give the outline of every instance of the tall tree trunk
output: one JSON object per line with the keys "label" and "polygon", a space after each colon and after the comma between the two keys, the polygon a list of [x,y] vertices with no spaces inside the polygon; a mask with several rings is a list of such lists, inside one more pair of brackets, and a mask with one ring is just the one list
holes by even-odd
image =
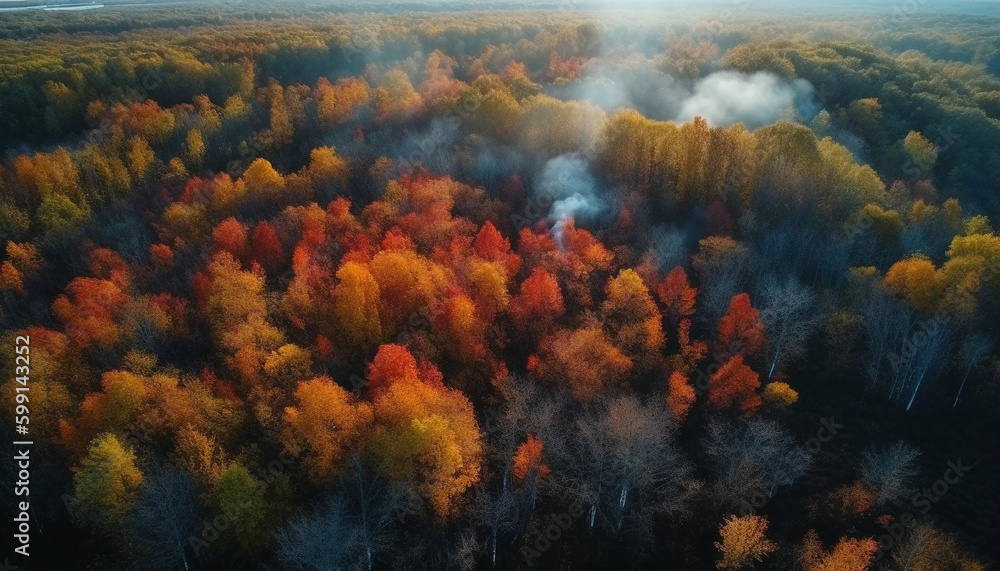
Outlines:
{"label": "tall tree trunk", "polygon": [[491,536],[491,562],[493,567],[497,566],[496,565],[497,545],[498,542],[495,528]]}
{"label": "tall tree trunk", "polygon": [[907,405],[905,410],[908,412],[911,408],[917,394],[922,383],[924,376],[922,373],[918,378],[910,399]]}
{"label": "tall tree trunk", "polygon": [[971,367],[968,367],[966,373],[963,378],[963,380],[957,393],[953,403],[953,408],[956,407],[965,384],[968,377],[971,371]]}

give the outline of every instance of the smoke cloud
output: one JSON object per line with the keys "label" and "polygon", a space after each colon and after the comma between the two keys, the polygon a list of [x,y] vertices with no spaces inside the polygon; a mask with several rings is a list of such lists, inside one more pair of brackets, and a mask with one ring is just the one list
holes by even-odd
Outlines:
{"label": "smoke cloud", "polygon": [[733,71],[720,71],[712,74],[696,82],[691,96],[685,100],[676,118],[677,122],[685,122],[702,115],[711,125],[727,126],[740,121],[752,129],[770,124],[780,119],[787,109],[793,109],[798,119],[809,119],[819,110],[812,96],[814,89],[808,81],[800,79],[790,82],[768,72],[758,72],[751,75]]}
{"label": "smoke cloud", "polygon": [[602,212],[605,207],[604,203],[597,195],[597,183],[589,171],[589,162],[574,152],[556,157],[548,161],[543,169],[536,187],[536,194],[553,202],[548,218],[554,222],[553,235],[562,249],[562,227],[570,217],[576,220],[593,218]]}
{"label": "smoke cloud", "polygon": [[782,118],[790,110],[785,118],[803,121],[810,121],[821,108],[814,96],[815,91],[810,83],[802,78],[790,81],[768,72],[744,73],[736,71],[719,71],[694,81],[677,79],[657,69],[649,62],[633,63],[623,67],[598,67],[573,84],[552,86],[548,90],[551,95],[567,100],[588,100],[610,113],[620,108],[633,108],[650,119],[671,120],[680,123],[690,121],[696,116],[703,116],[711,125],[726,126],[742,121],[750,130],[768,125]]}
{"label": "smoke cloud", "polygon": [[572,84],[551,86],[548,91],[551,95],[567,100],[587,100],[600,107],[609,114],[620,108],[633,108],[650,119],[665,120],[673,119],[679,112],[684,101],[691,96],[691,83],[678,80],[654,67],[648,61],[637,64],[630,65],[623,69],[600,67]]}

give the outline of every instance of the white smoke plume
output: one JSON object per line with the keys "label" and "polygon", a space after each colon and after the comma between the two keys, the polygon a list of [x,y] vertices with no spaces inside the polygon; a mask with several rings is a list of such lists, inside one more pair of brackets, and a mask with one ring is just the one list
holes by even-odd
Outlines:
{"label": "white smoke plume", "polygon": [[685,122],[702,115],[711,125],[727,126],[741,121],[751,129],[767,125],[779,120],[787,109],[794,110],[799,119],[809,120],[819,109],[813,99],[813,87],[808,81],[801,79],[788,81],[768,72],[757,72],[750,75],[734,71],[720,71],[696,81],[691,97],[685,100],[676,118],[677,122]]}
{"label": "white smoke plume", "polygon": [[651,119],[664,120],[671,120],[679,113],[682,103],[692,95],[690,82],[679,80],[657,69],[648,61],[621,69],[602,67],[592,70],[578,81],[567,85],[557,85],[548,87],[548,92],[552,95],[567,100],[586,100],[599,106],[608,114],[622,108],[633,108]]}
{"label": "white smoke plume", "polygon": [[633,108],[651,119],[672,120],[681,124],[701,115],[712,125],[725,126],[740,122],[752,129],[768,125],[782,118],[804,121],[810,121],[821,108],[816,100],[814,87],[804,79],[788,80],[768,72],[744,73],[730,70],[716,72],[695,81],[676,79],[647,63],[634,64],[625,68],[598,67],[576,82],[568,85],[551,86],[547,89],[551,95],[568,100],[588,100],[610,113],[621,108]]}
{"label": "white smoke plume", "polygon": [[536,189],[537,197],[553,201],[548,218],[554,222],[553,235],[561,249],[562,247],[562,227],[570,217],[576,220],[592,218],[601,213],[605,206],[602,200],[597,195],[597,184],[590,172],[588,161],[575,153],[555,157],[547,162],[540,176]]}

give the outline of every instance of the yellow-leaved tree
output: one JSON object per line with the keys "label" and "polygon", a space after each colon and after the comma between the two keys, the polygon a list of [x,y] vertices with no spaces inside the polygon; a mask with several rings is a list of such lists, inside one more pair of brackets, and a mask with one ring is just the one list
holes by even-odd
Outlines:
{"label": "yellow-leaved tree", "polygon": [[370,441],[370,449],[388,476],[393,480],[410,482],[429,504],[438,517],[446,518],[454,513],[461,495],[478,482],[483,452],[482,438],[471,403],[460,391],[443,386],[439,376],[430,375],[420,378],[415,361],[403,347],[388,345],[381,347],[372,364],[372,371],[387,378],[379,379],[380,390],[374,394],[374,410],[375,424]]}
{"label": "yellow-leaved tree", "polygon": [[933,313],[941,297],[942,289],[942,278],[932,262],[924,257],[915,256],[895,263],[886,274],[883,284],[886,289],[903,297],[916,309],[927,314]]}
{"label": "yellow-leaved tree", "polygon": [[382,330],[379,309],[380,288],[375,278],[365,265],[354,262],[343,263],[336,274],[339,283],[333,288],[333,313],[339,325],[338,331],[342,342],[349,348],[365,351],[376,348],[382,337]]}
{"label": "yellow-leaved tree", "polygon": [[636,271],[631,269],[625,269],[617,277],[609,279],[606,288],[606,298],[601,308],[605,327],[612,335],[616,345],[632,360],[638,370],[648,370],[657,365],[662,359],[660,353],[665,340],[662,328],[662,317],[650,292]]}
{"label": "yellow-leaved tree", "polygon": [[69,504],[72,516],[77,523],[110,534],[122,531],[126,517],[143,477],[136,463],[136,457],[132,449],[124,445],[113,434],[107,433],[97,438],[90,446],[87,454],[74,474],[74,491]]}

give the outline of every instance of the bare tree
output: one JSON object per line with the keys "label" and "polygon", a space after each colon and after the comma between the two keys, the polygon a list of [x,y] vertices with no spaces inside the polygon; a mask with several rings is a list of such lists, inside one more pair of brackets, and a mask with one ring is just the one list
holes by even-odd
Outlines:
{"label": "bare tree", "polygon": [[278,561],[282,568],[315,571],[340,571],[358,554],[358,545],[356,531],[345,518],[345,510],[341,498],[334,496],[328,498],[310,515],[303,513],[296,515],[282,528],[275,533]]}
{"label": "bare tree", "polygon": [[473,508],[473,521],[477,526],[487,529],[487,535],[485,544],[489,551],[491,566],[495,567],[499,543],[515,530],[515,521],[517,508],[514,495],[509,488],[503,486],[494,494],[480,488],[476,493]]}
{"label": "bare tree", "polygon": [[925,522],[918,522],[908,529],[906,534],[892,552],[892,564],[887,568],[894,571],[912,571],[928,569],[941,570],[980,570],[986,568],[979,562],[974,560],[969,554],[967,548],[963,546],[952,536]]}
{"label": "bare tree", "polygon": [[873,284],[865,302],[863,314],[869,356],[868,381],[865,394],[880,386],[884,363],[891,351],[901,346],[911,326],[912,312],[908,305],[886,292],[879,286]]}
{"label": "bare tree", "polygon": [[[894,357],[892,361],[894,372],[894,389],[898,384],[897,399],[905,389],[909,390],[910,396],[906,406],[906,411],[910,410],[920,389],[926,381],[932,381],[939,376],[942,368],[946,363],[951,350],[951,332],[945,323],[933,318],[922,323],[921,331],[916,331],[908,338],[901,351],[902,358]],[[929,322],[930,326],[924,328]]]}
{"label": "bare tree", "polygon": [[862,458],[862,477],[867,486],[874,492],[879,505],[884,505],[890,502],[899,502],[908,496],[911,490],[911,479],[919,474],[919,469],[915,462],[921,452],[902,441],[898,441],[894,444],[884,449],[876,449],[872,448],[865,451]]}
{"label": "bare tree", "polygon": [[618,499],[613,513],[617,529],[621,529],[630,509],[635,512],[640,505],[661,513],[673,513],[681,509],[693,490],[690,465],[673,442],[676,428],[661,399],[653,399],[644,405],[635,396],[626,396],[613,400],[608,407],[604,423],[606,429],[612,437],[612,457],[615,462],[615,471],[617,475]]}
{"label": "bare tree", "polygon": [[450,554],[450,562],[452,567],[464,571],[470,571],[475,568],[479,552],[482,547],[476,536],[475,530],[470,528],[463,531],[459,536]]}
{"label": "bare tree", "polygon": [[397,519],[396,515],[402,494],[381,476],[366,465],[360,456],[354,455],[351,459],[351,472],[343,483],[344,499],[342,503],[346,509],[346,521],[350,524],[362,554],[365,568],[371,570],[376,556],[383,551],[392,547],[393,527]]}
{"label": "bare tree", "polygon": [[755,417],[744,423],[736,424],[716,420],[709,424],[706,451],[711,460],[712,470],[716,478],[713,488],[713,494],[719,507],[744,508],[759,496],[769,499],[774,496],[780,486],[789,486],[808,471],[812,464],[812,458],[804,448],[800,447],[792,436],[775,422]]}
{"label": "bare tree", "polygon": [[591,531],[599,520],[616,534],[629,522],[637,532],[644,532],[652,514],[672,514],[683,510],[697,486],[691,477],[691,467],[674,444],[674,421],[660,401],[642,404],[636,396],[613,397],[577,419],[567,448],[568,456],[563,458],[562,473],[572,496],[589,506],[588,527]]}
{"label": "bare tree", "polygon": [[190,569],[186,548],[189,538],[199,521],[195,485],[185,473],[175,470],[155,468],[147,473],[136,499],[131,518],[130,533],[135,544],[146,557],[144,566],[159,569]]}
{"label": "bare tree", "polygon": [[[813,225],[792,221],[758,225],[753,234],[748,236],[748,240],[752,240],[753,248],[753,272],[759,276],[777,275],[810,276],[819,273],[815,267],[824,255],[829,255],[828,241],[824,239],[819,230]],[[844,265],[840,265],[837,271],[842,272]]]}
{"label": "bare tree", "polygon": [[[561,428],[560,416],[564,414],[567,404],[565,395],[557,392],[544,391],[533,380],[512,376],[502,389],[504,396],[504,405],[500,412],[491,415],[487,430],[490,441],[489,451],[493,457],[494,465],[498,466],[501,472],[502,486],[509,491],[514,491],[513,472],[513,457],[519,446],[526,441],[528,434],[541,436],[545,450],[542,457],[551,454],[565,435]],[[521,484],[514,496],[518,529],[523,530],[527,524],[538,497],[540,481],[538,471],[531,471]]]}
{"label": "bare tree", "polygon": [[953,408],[956,407],[967,380],[972,370],[989,356],[993,348],[993,340],[981,334],[973,334],[966,337],[963,342],[960,354],[960,359],[965,371],[963,378],[953,403]]}
{"label": "bare tree", "polygon": [[761,314],[767,332],[769,369],[768,378],[772,377],[778,365],[803,353],[809,338],[822,321],[822,315],[817,309],[816,294],[793,277],[781,282],[772,277],[766,280],[761,289],[761,296],[763,303]]}
{"label": "bare tree", "polygon": [[654,251],[660,267],[668,271],[676,266],[686,264],[689,259],[689,253],[685,243],[687,239],[685,232],[673,227],[658,226],[650,230],[650,246]]}
{"label": "bare tree", "polygon": [[[701,308],[695,317],[703,327],[714,329],[720,319],[727,311],[731,298],[738,293],[746,290],[750,265],[749,251],[745,245],[739,242],[729,241],[728,243],[718,244],[714,247],[700,248],[699,253],[693,258],[692,265],[702,284],[698,298]],[[711,243],[703,240],[701,244]]]}
{"label": "bare tree", "polygon": [[728,309],[729,303],[733,296],[743,291],[745,282],[743,275],[744,268],[738,264],[721,268],[718,273],[704,279],[698,298],[702,309],[696,313],[695,317],[703,327],[713,329]]}
{"label": "bare tree", "polygon": [[490,441],[489,451],[493,454],[495,462],[501,467],[503,487],[511,487],[513,455],[529,433],[539,431],[539,425],[547,423],[543,413],[550,408],[547,404],[552,399],[544,396],[534,381],[512,375],[501,389],[504,397],[504,404],[498,413],[494,413],[486,424],[487,434]]}

